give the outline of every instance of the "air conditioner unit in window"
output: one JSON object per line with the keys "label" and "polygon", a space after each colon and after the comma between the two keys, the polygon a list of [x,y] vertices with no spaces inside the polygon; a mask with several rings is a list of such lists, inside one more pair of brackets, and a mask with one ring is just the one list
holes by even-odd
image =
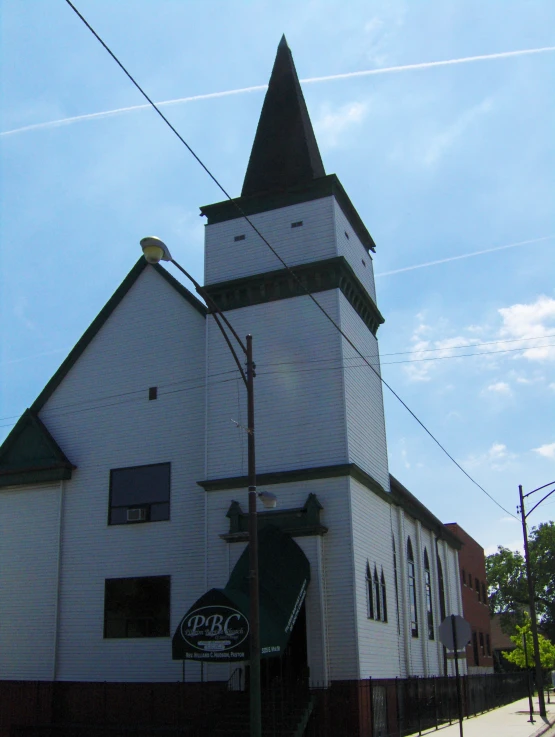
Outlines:
{"label": "air conditioner unit in window", "polygon": [[127,511],[127,522],[132,522],[145,521],[147,518],[147,510],[144,508],[128,508]]}

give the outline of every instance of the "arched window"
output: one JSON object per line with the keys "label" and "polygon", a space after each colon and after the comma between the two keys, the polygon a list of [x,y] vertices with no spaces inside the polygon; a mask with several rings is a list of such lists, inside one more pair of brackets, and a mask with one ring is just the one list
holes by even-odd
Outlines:
{"label": "arched window", "polygon": [[381,606],[380,585],[377,572],[376,565],[374,568],[374,582],[375,604],[376,607],[375,612],[375,619],[379,621],[382,619],[381,613]]}
{"label": "arched window", "polygon": [[408,585],[409,592],[410,620],[411,632],[413,637],[418,637],[418,618],[417,607],[416,584],[416,572],[413,551],[410,536],[407,541],[407,563]]}
{"label": "arched window", "polygon": [[370,620],[374,618],[373,586],[371,573],[369,564],[367,561],[366,572],[366,580],[367,602],[367,616]]}
{"label": "arched window", "polygon": [[434,640],[434,633],[433,610],[432,598],[431,575],[429,559],[426,547],[424,553],[424,564],[425,586],[425,593],[427,616],[428,639]]}
{"label": "arched window", "polygon": [[388,621],[387,612],[386,584],[386,583],[382,567],[380,581],[381,594],[382,608],[382,619],[385,623]]}

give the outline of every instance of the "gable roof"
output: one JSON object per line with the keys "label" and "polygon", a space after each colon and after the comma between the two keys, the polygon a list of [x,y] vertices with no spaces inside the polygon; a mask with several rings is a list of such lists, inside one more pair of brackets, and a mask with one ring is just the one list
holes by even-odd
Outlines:
{"label": "gable roof", "polygon": [[432,530],[439,539],[444,539],[450,545],[458,550],[462,548],[462,543],[458,537],[449,529],[421,502],[405,487],[394,477],[390,473],[390,485],[392,497],[395,503],[401,507],[410,516],[422,522],[428,529]]}
{"label": "gable roof", "polygon": [[31,410],[27,408],[0,448],[0,487],[15,485],[56,481],[71,478],[72,469],[76,468],[68,459],[58,445],[40,418]]}
{"label": "gable roof", "polygon": [[[0,487],[54,481],[71,478],[72,469],[76,468],[67,458],[38,415],[46,403],[139,277],[148,265],[142,255],[81,337],[41,392],[31,407],[25,411],[0,448]],[[151,267],[195,309],[205,318],[207,312],[206,307],[190,292],[161,266],[156,265]]]}
{"label": "gable roof", "polygon": [[250,196],[270,192],[287,190],[291,187],[307,184],[326,175],[295,67],[291,52],[283,35],[279,45],[258,125],[242,189],[241,196]]}
{"label": "gable roof", "polygon": [[[142,255],[87,329],[31,406],[33,412],[38,413],[42,408],[86,349],[93,339],[148,265],[145,259]],[[160,265],[151,266],[190,304],[204,317],[208,314],[205,306],[188,290]]]}

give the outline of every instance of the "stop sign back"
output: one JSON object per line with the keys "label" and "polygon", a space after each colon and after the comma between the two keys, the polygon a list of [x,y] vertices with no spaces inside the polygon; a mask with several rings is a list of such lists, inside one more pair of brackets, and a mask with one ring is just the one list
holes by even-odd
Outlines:
{"label": "stop sign back", "polygon": [[464,618],[458,615],[451,615],[444,619],[439,628],[439,638],[442,644],[449,650],[454,650],[454,642],[453,627],[455,632],[457,647],[457,651],[464,650],[471,640],[471,626]]}

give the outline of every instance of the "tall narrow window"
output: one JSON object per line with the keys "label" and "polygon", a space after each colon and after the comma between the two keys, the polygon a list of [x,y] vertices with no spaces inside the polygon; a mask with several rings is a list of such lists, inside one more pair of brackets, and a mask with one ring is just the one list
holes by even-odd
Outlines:
{"label": "tall narrow window", "polygon": [[398,582],[397,561],[396,552],[395,541],[394,538],[392,542],[393,550],[393,559],[394,577],[395,593],[396,605],[397,617],[398,631],[400,634],[400,627],[399,604],[399,589]]}
{"label": "tall narrow window", "polygon": [[479,664],[479,659],[478,642],[477,633],[473,631],[472,636],[473,651],[474,659],[474,663],[477,667]]}
{"label": "tall narrow window", "polygon": [[384,574],[382,568],[381,572],[380,583],[381,590],[382,612],[382,619],[384,622],[388,622],[387,611],[386,585]]}
{"label": "tall narrow window", "polygon": [[487,655],[490,656],[491,656],[491,650],[490,635],[488,634],[486,634],[486,643]]}
{"label": "tall narrow window", "polygon": [[488,604],[488,600],[486,592],[486,587],[484,582],[481,583],[482,599],[482,603],[486,605]]}
{"label": "tall narrow window", "polygon": [[367,561],[366,572],[366,579],[367,601],[367,616],[370,620],[374,618],[373,588],[372,578],[369,564]]}
{"label": "tall narrow window", "polygon": [[377,572],[376,565],[374,568],[374,588],[376,609],[375,616],[376,620],[380,621],[382,617],[381,614],[381,606],[380,585]]}
{"label": "tall narrow window", "polygon": [[466,573],[464,567],[462,570],[462,584],[465,585],[466,585]]}
{"label": "tall narrow window", "polygon": [[440,610],[440,614],[442,623],[446,616],[445,592],[443,572],[441,560],[438,553],[437,555],[438,577],[439,596]]}
{"label": "tall narrow window", "polygon": [[418,621],[417,606],[416,583],[416,575],[413,551],[411,541],[409,536],[407,543],[407,570],[408,578],[409,600],[410,610],[411,632],[413,637],[418,637]]}
{"label": "tall narrow window", "polygon": [[480,583],[478,579],[479,578],[475,578],[475,588],[477,596],[479,603],[481,600]]}
{"label": "tall narrow window", "polygon": [[427,616],[428,639],[434,640],[434,634],[433,611],[432,598],[431,575],[429,559],[426,547],[424,553],[424,564],[425,586],[425,592]]}

